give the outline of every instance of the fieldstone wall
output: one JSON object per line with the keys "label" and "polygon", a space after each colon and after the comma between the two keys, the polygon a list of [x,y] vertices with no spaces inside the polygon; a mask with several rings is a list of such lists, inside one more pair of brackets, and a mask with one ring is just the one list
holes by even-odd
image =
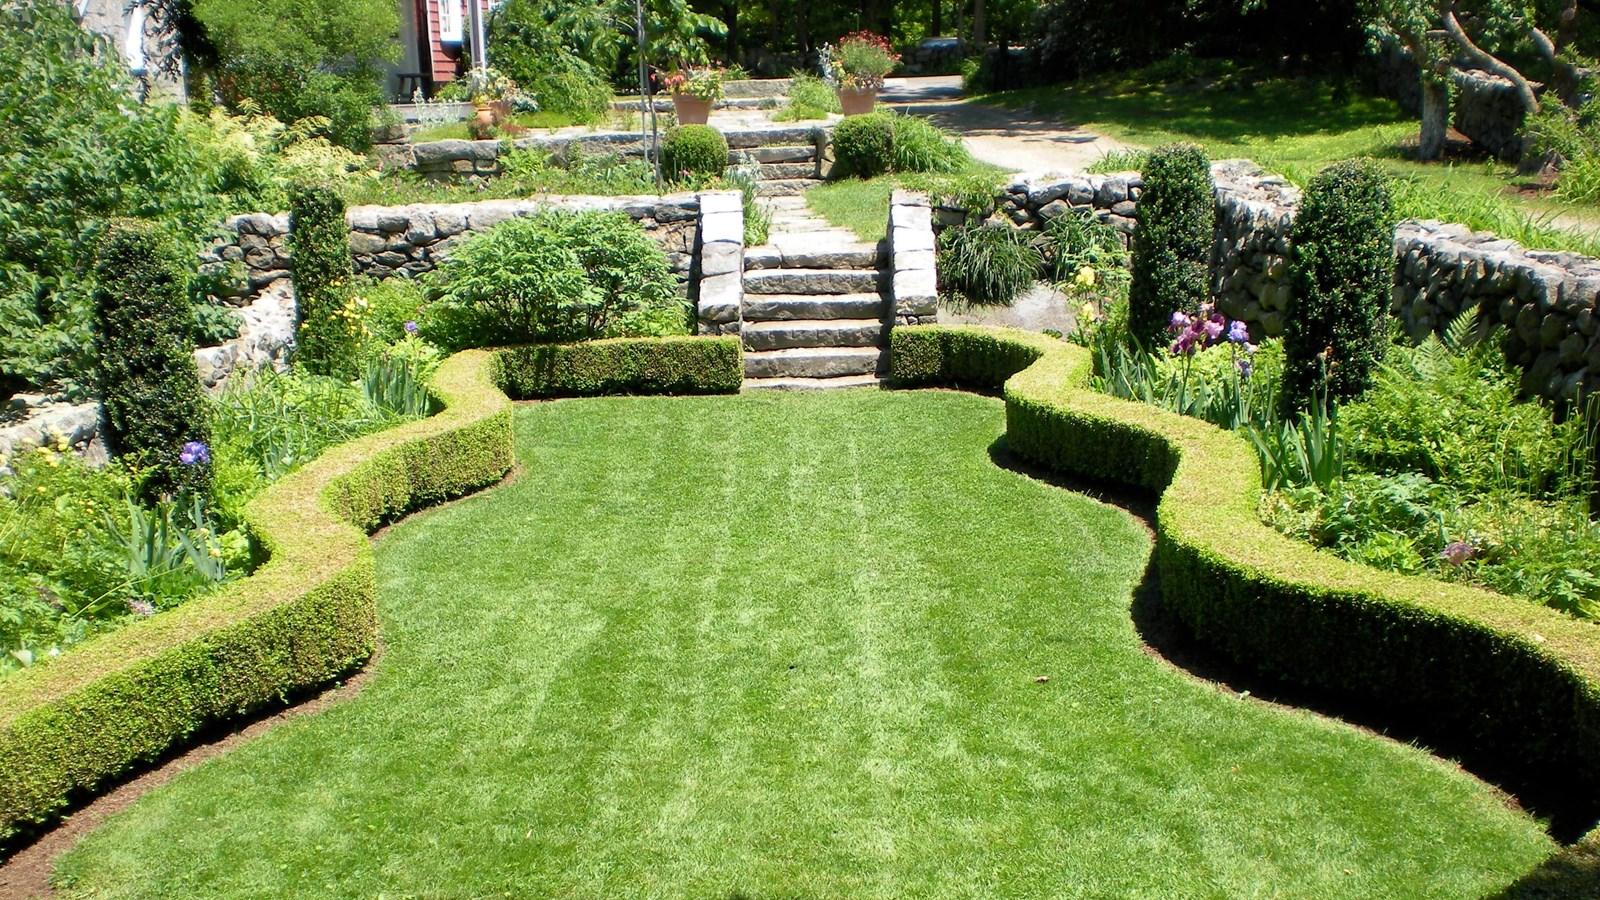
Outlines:
{"label": "fieldstone wall", "polygon": [[902,51],[900,64],[896,71],[897,75],[913,76],[947,74],[959,74],[962,62],[969,53],[968,46],[956,37],[936,37],[925,39],[915,47]]}
{"label": "fieldstone wall", "polygon": [[[498,176],[502,171],[500,157],[510,150],[540,149],[560,160],[575,152],[592,155],[644,156],[648,140],[636,132],[590,134],[571,137],[526,137],[514,140],[449,140],[412,144],[389,145],[385,150],[384,168],[412,169],[430,178],[445,179]],[[722,132],[732,151],[781,146],[825,147],[832,126],[802,124],[769,128],[731,129]]]}
{"label": "fieldstone wall", "polygon": [[896,189],[892,192],[889,213],[888,236],[889,245],[890,299],[893,305],[896,325],[936,324],[938,320],[938,301],[936,267],[936,250],[932,211],[927,194]]}
{"label": "fieldstone wall", "polygon": [[[1485,329],[1504,324],[1506,355],[1524,370],[1523,392],[1552,400],[1573,400],[1600,389],[1600,346],[1594,305],[1600,294],[1600,260],[1567,253],[1527,250],[1513,241],[1441,222],[1408,220],[1396,228],[1396,261],[1391,310],[1415,340],[1443,329],[1466,308],[1479,306]],[[1233,160],[1213,164],[1217,221],[1213,247],[1213,295],[1222,314],[1245,321],[1256,338],[1281,336],[1291,291],[1288,270],[1293,222],[1301,193],[1293,185],[1247,161]],[[1133,239],[1143,182],[1135,172],[1114,175],[1018,176],[997,197],[997,216],[1023,229],[1035,230],[1057,215],[1089,215],[1114,226]],[[933,226],[941,228],[964,221],[966,215],[958,209],[937,208]]]}
{"label": "fieldstone wall", "polygon": [[[684,193],[661,196],[594,197],[588,196],[546,196],[532,199],[487,201],[453,204],[425,204],[399,207],[361,206],[347,210],[351,246],[357,273],[381,279],[398,274],[416,276],[432,271],[451,246],[473,233],[487,229],[509,219],[551,209],[622,211],[641,224],[665,251],[676,272],[688,280],[701,195]],[[199,255],[201,271],[216,278],[229,305],[251,306],[265,287],[289,276],[289,257],[285,242],[290,228],[288,214],[255,214],[234,217],[224,222],[218,234]]]}

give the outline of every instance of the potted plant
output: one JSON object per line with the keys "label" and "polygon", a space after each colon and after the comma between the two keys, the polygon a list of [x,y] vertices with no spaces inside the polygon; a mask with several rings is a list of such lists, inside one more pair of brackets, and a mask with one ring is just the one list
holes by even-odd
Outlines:
{"label": "potted plant", "polygon": [[830,54],[830,74],[840,100],[842,112],[847,116],[871,113],[886,76],[900,60],[891,50],[887,38],[865,30],[844,36]]}
{"label": "potted plant", "polygon": [[475,108],[475,117],[470,129],[477,139],[486,139],[492,135],[494,127],[509,121],[512,102],[519,92],[517,85],[506,75],[490,67],[472,70],[467,79],[467,93]]}
{"label": "potted plant", "polygon": [[723,96],[723,86],[726,76],[724,69],[705,66],[676,69],[661,78],[661,85],[671,94],[679,124],[706,124],[713,104]]}

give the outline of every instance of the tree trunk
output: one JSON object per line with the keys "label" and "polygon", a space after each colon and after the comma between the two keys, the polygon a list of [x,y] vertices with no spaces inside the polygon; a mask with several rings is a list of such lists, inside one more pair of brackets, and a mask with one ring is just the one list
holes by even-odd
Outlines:
{"label": "tree trunk", "polygon": [[727,27],[726,46],[727,61],[731,65],[740,65],[739,52],[739,29],[738,18],[739,4],[735,2],[726,2],[723,7],[724,11],[724,21]]}
{"label": "tree trunk", "polygon": [[982,46],[986,43],[987,36],[986,31],[986,8],[985,0],[974,0],[974,9],[972,23],[972,31],[975,45]]}
{"label": "tree trunk", "polygon": [[1441,156],[1445,145],[1449,114],[1449,96],[1447,87],[1439,77],[1424,74],[1422,78],[1422,104],[1420,137],[1417,157],[1422,160],[1438,160]]}
{"label": "tree trunk", "polygon": [[932,5],[931,36],[942,36],[942,8],[943,4],[942,0],[933,0]]}

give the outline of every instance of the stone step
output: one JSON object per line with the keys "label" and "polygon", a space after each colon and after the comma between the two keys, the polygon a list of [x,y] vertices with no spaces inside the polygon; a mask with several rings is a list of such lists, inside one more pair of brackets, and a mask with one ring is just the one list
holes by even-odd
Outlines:
{"label": "stone step", "polygon": [[777,181],[801,179],[815,179],[819,176],[814,162],[795,162],[793,163],[764,163],[759,166],[758,178],[764,181]]}
{"label": "stone step", "polygon": [[763,197],[797,196],[813,186],[822,183],[820,179],[807,179],[764,180],[758,183],[757,194]]}
{"label": "stone step", "polygon": [[796,348],[745,352],[745,378],[763,379],[772,378],[830,378],[855,375],[881,374],[887,367],[887,351],[876,347],[836,347],[832,348]]}
{"label": "stone step", "polygon": [[[856,242],[840,244],[825,240],[816,241],[813,249],[803,249],[807,241],[795,240],[791,236],[773,234],[768,245],[746,249],[745,257],[745,271],[787,268],[800,269],[869,269],[878,266],[883,258],[877,245]],[[785,236],[791,239],[779,243]]]}
{"label": "stone step", "polygon": [[745,273],[745,294],[845,294],[875,292],[879,289],[880,272],[874,270],[809,268],[805,269],[782,268],[757,270]]}
{"label": "stone step", "polygon": [[873,374],[822,378],[747,378],[743,381],[742,390],[746,391],[769,390],[784,390],[791,391],[854,388],[883,387],[887,381],[880,376]]}
{"label": "stone step", "polygon": [[812,145],[800,145],[798,146],[780,146],[760,147],[730,151],[730,164],[743,164],[751,161],[763,164],[798,163],[814,163],[816,159],[816,147]]}
{"label": "stone step", "polygon": [[743,318],[745,322],[847,319],[874,319],[883,316],[884,299],[874,292],[824,295],[746,294],[743,301]]}
{"label": "stone step", "polygon": [[773,350],[804,347],[875,347],[881,344],[885,331],[883,323],[877,319],[830,319],[826,320],[780,320],[745,323],[742,330],[745,348],[751,351]]}

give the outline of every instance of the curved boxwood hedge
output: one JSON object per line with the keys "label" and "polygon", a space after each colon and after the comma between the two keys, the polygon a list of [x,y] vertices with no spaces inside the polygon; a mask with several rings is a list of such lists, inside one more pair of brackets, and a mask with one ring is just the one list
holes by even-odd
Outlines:
{"label": "curved boxwood hedge", "polygon": [[1243,439],[1206,423],[1088,389],[1092,360],[1086,350],[1035,334],[987,328],[922,326],[891,333],[890,378],[901,385],[950,384],[1004,389],[1008,445],[1017,455],[1056,470],[1158,491],[1156,564],[1165,601],[1200,637],[1237,660],[1287,678],[1402,711],[1429,734],[1452,736],[1538,771],[1547,771],[1591,796],[1600,784],[1600,629],[1553,610],[1472,587],[1374,570],[1296,542],[1261,523],[1256,513],[1262,488],[1255,453]]}
{"label": "curved boxwood hedge", "polygon": [[514,347],[496,351],[492,377],[496,386],[515,399],[597,396],[619,394],[717,394],[738,392],[743,382],[743,361],[739,337],[686,337],[624,339],[620,338],[572,344],[545,344]]}
{"label": "curved boxwood hedge", "polygon": [[435,376],[433,389],[445,408],[440,414],[336,447],[249,502],[244,517],[271,557],[254,575],[173,611],[131,624],[57,659],[23,671],[0,682],[0,842],[57,814],[70,801],[137,763],[150,760],[210,723],[274,704],[346,673],[371,655],[376,632],[374,563],[366,532],[411,510],[472,492],[501,480],[513,463],[511,406],[489,377],[491,354],[470,350],[447,359]]}

